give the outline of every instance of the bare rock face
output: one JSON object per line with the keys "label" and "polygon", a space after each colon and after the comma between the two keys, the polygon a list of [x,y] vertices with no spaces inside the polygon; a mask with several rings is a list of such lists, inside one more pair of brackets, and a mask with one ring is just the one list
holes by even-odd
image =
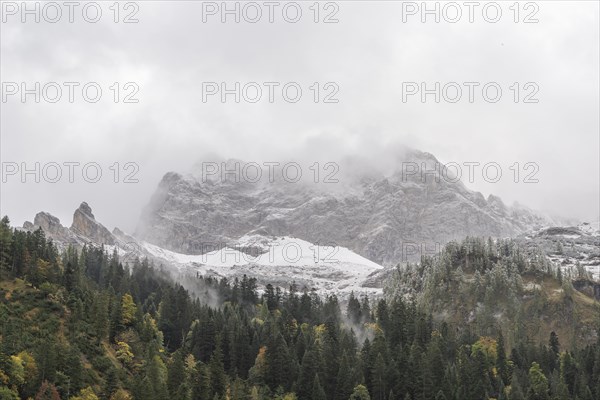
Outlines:
{"label": "bare rock face", "polygon": [[28,221],[24,223],[23,229],[32,232],[41,228],[44,232],[47,238],[52,239],[57,246],[61,248],[65,248],[70,245],[81,247],[88,243],[99,245],[105,244],[110,245],[116,244],[116,238],[103,225],[96,221],[91,209],[87,203],[83,202],[74,214],[72,226],[70,228],[63,226],[58,218],[47,212],[41,212],[36,215],[33,223]]}
{"label": "bare rock face", "polygon": [[60,248],[64,248],[70,245],[78,245],[82,241],[66,227],[61,224],[59,219],[51,214],[46,212],[40,212],[36,214],[33,223],[26,221],[23,225],[23,229],[27,231],[33,232],[41,228],[47,238],[52,239],[55,244]]}
{"label": "bare rock face", "polygon": [[48,213],[44,212],[40,212],[35,216],[33,225],[41,228],[46,234],[53,237],[58,236],[66,235],[66,229],[60,222],[58,218]]}
{"label": "bare rock face", "polygon": [[97,244],[115,245],[115,239],[108,229],[94,219],[95,218],[89,205],[84,201],[74,213],[73,222],[70,229],[74,233],[82,236]]}
{"label": "bare rock face", "polygon": [[[167,249],[188,254],[202,254],[208,248],[221,247],[245,235],[293,236],[313,243],[344,246],[379,264],[393,264],[408,260],[418,260],[421,255],[438,251],[444,243],[469,236],[485,236],[500,237],[513,236],[552,222],[528,209],[507,207],[499,197],[491,196],[486,200],[481,193],[471,191],[457,180],[403,174],[400,169],[389,174],[365,173],[350,177],[333,186],[283,182],[250,182],[217,179],[209,180],[167,172],[143,214],[134,236]],[[413,151],[405,155],[405,160],[417,165],[426,165],[427,170],[433,169],[438,160],[429,153]]]}

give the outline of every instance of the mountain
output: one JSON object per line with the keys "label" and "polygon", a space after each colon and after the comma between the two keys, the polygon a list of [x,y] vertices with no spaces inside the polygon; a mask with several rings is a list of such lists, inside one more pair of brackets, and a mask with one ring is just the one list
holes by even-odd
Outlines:
{"label": "mountain", "polygon": [[[136,237],[172,251],[189,254],[202,254],[204,246],[216,246],[225,247],[248,235],[279,236],[295,237],[313,243],[335,245],[345,247],[378,264],[391,265],[408,260],[418,260],[423,253],[436,253],[444,243],[470,236],[506,237],[519,235],[536,228],[555,225],[554,221],[522,206],[506,206],[499,197],[490,195],[487,199],[480,193],[467,189],[463,183],[453,177],[438,173],[437,178],[430,173],[411,173],[416,165],[420,171],[440,170],[441,163],[431,154],[410,149],[400,156],[397,168],[390,173],[367,171],[356,167],[351,160],[338,168],[354,171],[341,175],[338,183],[310,183],[303,181],[292,183],[282,179],[271,179],[266,168],[262,170],[261,179],[255,182],[225,175],[223,179],[203,176],[199,171],[186,175],[170,172],[165,175],[144,211],[136,231]],[[223,164],[222,170],[244,170],[250,164],[235,160],[230,160]]]}
{"label": "mountain", "polygon": [[205,247],[203,254],[195,255],[177,253],[138,239],[115,228],[112,233],[106,227],[96,220],[89,205],[84,201],[74,212],[72,225],[68,228],[62,225],[59,219],[46,212],[40,212],[35,216],[34,223],[26,222],[21,229],[32,232],[41,228],[48,239],[52,239],[59,249],[63,250],[70,246],[81,249],[84,245],[102,246],[109,254],[115,251],[123,262],[133,264],[137,258],[146,258],[182,283],[182,285],[191,289],[190,283],[197,274],[232,280],[237,277],[241,279],[245,275],[256,278],[262,288],[270,283],[275,286],[286,287],[294,283],[300,288],[316,289],[324,293],[336,293],[345,298],[352,292],[358,294],[381,295],[382,289],[381,284],[374,284],[372,275],[380,272],[385,268],[345,248],[319,245],[295,238],[254,235],[243,237],[226,247]]}
{"label": "mountain", "polygon": [[[319,245],[297,238],[282,236],[246,235],[224,246],[204,247],[202,254],[186,254],[172,251],[129,235],[116,228],[111,232],[96,220],[89,205],[84,201],[74,213],[71,228],[64,227],[57,218],[46,212],[40,212],[35,216],[34,223],[26,222],[21,230],[33,231],[39,228],[62,250],[71,245],[79,249],[87,244],[102,246],[111,254],[115,250],[123,262],[133,264],[137,258],[147,258],[185,286],[198,274],[232,280],[246,275],[255,278],[261,287],[269,285],[287,287],[293,283],[299,288],[315,289],[322,293],[334,293],[344,300],[352,291],[357,295],[381,295],[385,284],[395,272],[395,268],[382,266],[342,246]],[[555,265],[560,266],[566,277],[569,273],[575,280],[589,272],[594,279],[600,279],[600,232],[596,226],[585,223],[574,227],[547,227],[525,233],[514,239],[529,260],[542,253]],[[590,295],[600,298],[600,291],[595,295],[596,288],[576,287],[580,290],[591,291]]]}
{"label": "mountain", "polygon": [[[116,228],[111,232],[95,218],[90,206],[85,201],[75,210],[71,227],[63,226],[59,219],[46,212],[37,213],[33,223],[26,222],[22,229],[33,231],[41,227],[60,249],[72,245],[79,248],[86,244],[103,245],[108,252],[116,251],[124,262],[133,263],[136,258],[147,258],[157,266],[161,265],[181,282],[197,274],[232,279],[246,275],[257,278],[259,284],[286,287],[295,282],[298,286],[346,295],[350,292],[381,295],[384,282],[399,262],[418,260],[422,254],[436,256],[447,242],[472,237],[513,237],[534,256],[540,251],[566,270],[576,270],[580,266],[594,274],[600,272],[599,236],[597,228],[587,225],[576,227],[552,227],[554,222],[522,206],[506,206],[499,197],[490,195],[487,200],[481,194],[467,189],[460,181],[445,178],[424,180],[418,175],[407,175],[397,168],[388,174],[370,171],[361,166],[350,173],[341,175],[338,184],[300,182],[294,183],[280,180],[262,179],[254,183],[237,179],[202,179],[197,173],[186,176],[170,172],[165,175],[143,214],[136,233],[129,235]],[[435,168],[437,161],[431,154],[414,151],[406,153],[404,160],[429,171]],[[229,160],[226,170],[249,165],[238,160]]]}

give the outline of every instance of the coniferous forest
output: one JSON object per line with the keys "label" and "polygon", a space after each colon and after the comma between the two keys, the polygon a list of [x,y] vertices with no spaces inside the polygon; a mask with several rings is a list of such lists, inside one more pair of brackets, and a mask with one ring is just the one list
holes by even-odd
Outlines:
{"label": "coniferous forest", "polygon": [[[544,323],[536,338],[509,325],[494,323],[482,311],[471,324],[437,317],[441,310],[454,310],[449,295],[455,287],[463,302],[475,301],[491,309],[504,297],[503,311],[523,317],[525,310],[519,304],[524,279],[532,275],[563,288],[555,310],[575,309],[579,298],[565,276],[538,260],[531,262],[506,242],[496,244],[475,238],[448,245],[439,261],[425,260],[398,273],[381,299],[353,296],[342,302],[332,295],[322,296],[306,288],[260,288],[251,276],[231,281],[196,276],[183,288],[161,268],[141,259],[125,265],[116,254],[99,247],[69,248],[60,252],[41,230],[31,233],[11,228],[5,216],[0,227],[0,399],[69,399],[220,400],[224,399],[373,400],[533,400],[600,399],[600,335],[562,337]],[[533,296],[528,310],[551,302],[542,291]],[[419,293],[412,296],[406,286]]]}

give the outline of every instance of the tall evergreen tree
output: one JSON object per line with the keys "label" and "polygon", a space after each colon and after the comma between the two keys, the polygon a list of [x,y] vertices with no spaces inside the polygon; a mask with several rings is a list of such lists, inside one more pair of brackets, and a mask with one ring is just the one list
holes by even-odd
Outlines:
{"label": "tall evergreen tree", "polygon": [[226,376],[223,363],[223,356],[221,348],[221,340],[217,338],[217,344],[215,350],[212,355],[209,363],[210,385],[212,393],[220,397],[225,394],[226,386]]}
{"label": "tall evergreen tree", "polygon": [[314,400],[327,400],[327,397],[323,388],[320,383],[319,375],[317,373],[314,378],[313,383],[311,399]]}

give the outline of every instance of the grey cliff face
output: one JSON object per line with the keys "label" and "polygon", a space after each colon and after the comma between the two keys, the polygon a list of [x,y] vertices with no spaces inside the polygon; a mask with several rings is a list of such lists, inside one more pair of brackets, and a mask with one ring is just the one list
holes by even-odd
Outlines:
{"label": "grey cliff face", "polygon": [[[136,231],[136,237],[170,250],[190,254],[201,254],[208,248],[221,247],[247,234],[255,234],[298,237],[313,243],[344,246],[377,263],[388,264],[419,259],[421,254],[434,252],[446,242],[468,236],[484,236],[501,237],[517,235],[535,227],[552,223],[528,209],[507,207],[497,196],[490,196],[487,200],[479,193],[468,190],[461,182],[430,176],[408,175],[397,169],[393,174],[350,177],[335,185],[280,182],[237,182],[230,180],[204,180],[175,173],[166,174],[145,210]],[[431,154],[415,151],[410,154],[409,161],[425,165],[429,171],[437,161]]]}
{"label": "grey cliff face", "polygon": [[70,245],[80,247],[88,243],[92,243],[96,245],[112,245],[116,244],[115,236],[110,233],[103,225],[96,221],[91,209],[87,203],[83,202],[80,206],[74,213],[73,222],[70,228],[63,226],[58,218],[46,212],[41,212],[35,215],[33,224],[30,222],[24,222],[23,229],[30,231],[34,231],[41,228],[47,237],[53,240],[59,247],[64,248]]}
{"label": "grey cliff face", "polygon": [[71,231],[84,237],[89,239],[95,243],[114,245],[115,241],[113,235],[101,224],[96,221],[91,209],[89,205],[84,201],[74,213],[73,220],[71,227]]}
{"label": "grey cliff face", "polygon": [[58,246],[73,244],[77,244],[79,240],[69,229],[63,226],[58,218],[46,212],[41,212],[35,215],[33,224],[26,222],[23,226],[23,228],[30,231],[34,231],[40,228],[44,231],[45,235],[53,240]]}
{"label": "grey cliff face", "polygon": [[35,216],[33,225],[40,227],[51,236],[66,236],[66,228],[61,225],[60,220],[56,217],[48,213],[44,212],[40,212]]}

